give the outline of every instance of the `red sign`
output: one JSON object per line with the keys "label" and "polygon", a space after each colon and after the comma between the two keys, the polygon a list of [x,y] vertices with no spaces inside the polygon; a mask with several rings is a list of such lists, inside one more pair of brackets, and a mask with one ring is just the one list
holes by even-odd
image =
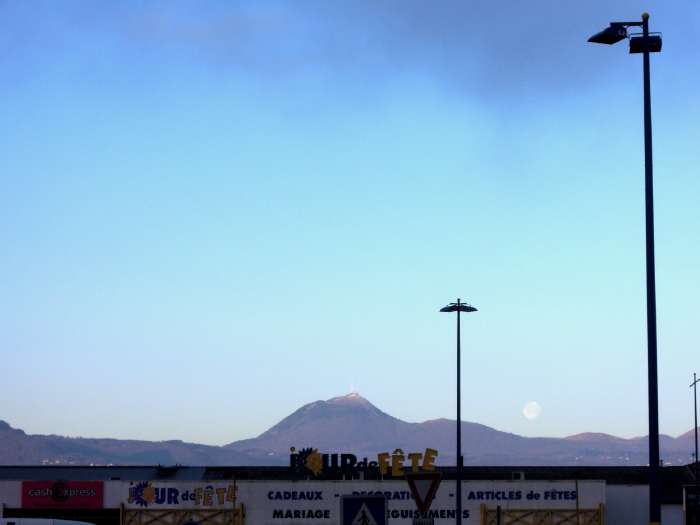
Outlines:
{"label": "red sign", "polygon": [[22,481],[21,508],[103,508],[103,481]]}

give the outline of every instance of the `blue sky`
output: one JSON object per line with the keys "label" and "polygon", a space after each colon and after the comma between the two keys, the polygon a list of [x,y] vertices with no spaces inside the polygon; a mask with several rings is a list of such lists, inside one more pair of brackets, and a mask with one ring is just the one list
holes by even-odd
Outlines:
{"label": "blue sky", "polygon": [[[589,430],[632,436],[647,432],[641,57],[627,55],[626,45],[594,46],[585,40],[612,20],[635,19],[649,9],[652,29],[664,32],[664,50],[652,59],[661,432],[677,435],[692,428],[691,376],[700,366],[697,297],[700,293],[700,147],[700,57],[694,44],[700,35],[700,8],[695,2],[569,1],[498,2],[336,1],[295,2],[0,2],[0,306],[0,345],[4,366],[0,418],[31,433],[185,440],[219,444],[257,435],[302,404],[356,390],[388,413],[410,421],[454,416],[454,319],[437,310],[460,295],[481,310],[464,320],[463,418],[521,434],[561,436]],[[521,407],[533,399],[543,406],[536,421],[525,420]]]}

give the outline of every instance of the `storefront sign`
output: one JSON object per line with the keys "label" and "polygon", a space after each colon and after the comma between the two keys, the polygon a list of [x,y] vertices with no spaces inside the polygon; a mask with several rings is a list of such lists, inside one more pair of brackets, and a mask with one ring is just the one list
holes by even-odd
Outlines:
{"label": "storefront sign", "polygon": [[414,452],[404,453],[402,449],[395,449],[392,453],[386,452],[377,453],[376,460],[369,460],[365,457],[359,462],[356,455],[347,453],[339,454],[324,454],[313,448],[302,449],[298,452],[292,447],[290,455],[290,468],[299,475],[310,475],[317,477],[324,475],[341,475],[347,478],[356,479],[360,478],[360,473],[394,477],[402,477],[408,469],[412,472],[429,471],[434,471],[438,450],[428,448],[423,452]]}
{"label": "storefront sign", "polygon": [[190,508],[216,509],[233,508],[236,499],[237,489],[236,484],[231,482],[201,482],[197,483],[173,482],[141,481],[123,485],[122,500],[127,508],[146,508],[167,509]]}
{"label": "storefront sign", "polygon": [[23,508],[91,508],[95,509],[103,507],[103,482],[99,481],[23,481],[21,491],[21,504]]}
{"label": "storefront sign", "polygon": [[[349,481],[239,482],[239,500],[246,508],[246,523],[266,525],[292,525],[302,522],[309,525],[339,525],[341,521],[340,502],[344,495],[383,495],[387,502],[386,520],[393,525],[412,525],[414,519],[433,519],[436,525],[453,525],[456,515],[455,483],[452,479],[441,482],[429,511],[425,514],[419,511],[405,481]],[[605,481],[579,481],[578,485],[573,481],[540,482],[516,481],[463,481],[462,486],[462,497],[463,503],[462,518],[465,525],[480,523],[481,506],[485,504],[488,508],[517,509],[583,509],[593,509],[605,502]]]}
{"label": "storefront sign", "polygon": [[[234,482],[222,481],[161,482],[155,481],[105,481],[105,507],[118,508],[122,504],[128,509],[158,510],[233,509],[234,505],[245,505],[246,522],[255,525],[341,525],[340,502],[345,495],[365,496],[382,495],[387,501],[386,520],[393,525],[412,525],[415,518],[433,519],[436,525],[452,525],[456,517],[456,485],[454,480],[443,480],[437,488],[433,502],[426,514],[418,510],[406,480],[288,481],[264,481],[247,480]],[[464,525],[478,525],[483,505],[493,510],[499,505],[503,510],[530,509],[595,509],[605,502],[605,481],[573,481],[462,481],[462,517]]]}

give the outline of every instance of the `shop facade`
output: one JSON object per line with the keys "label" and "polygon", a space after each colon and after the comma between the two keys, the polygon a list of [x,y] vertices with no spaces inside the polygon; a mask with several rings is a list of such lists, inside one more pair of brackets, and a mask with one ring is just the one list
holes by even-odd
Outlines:
{"label": "shop facade", "polygon": [[[21,479],[11,479],[10,467],[0,467],[0,504],[3,517],[35,517],[78,520],[104,525],[350,525],[341,523],[340,502],[344,495],[382,495],[386,500],[386,524],[413,525],[415,518],[427,518],[437,525],[447,525],[455,522],[456,484],[451,472],[446,468],[428,513],[419,513],[406,479],[301,479],[280,468],[197,468],[179,467],[165,471],[156,467],[111,470],[107,467],[30,470],[18,468],[15,473]],[[505,471],[469,469],[462,485],[462,522],[467,525],[511,524],[601,525],[606,524],[642,525],[647,523],[648,487],[640,481],[639,471],[615,470],[614,476],[604,469],[586,469],[587,478],[600,474],[600,479],[581,479],[581,471],[570,471],[580,476],[564,479],[567,470],[542,468],[535,471],[520,470],[509,479],[483,479],[492,474],[505,477]],[[665,497],[663,524],[684,525],[682,485],[679,481],[679,498]],[[667,494],[675,493],[667,483]]]}

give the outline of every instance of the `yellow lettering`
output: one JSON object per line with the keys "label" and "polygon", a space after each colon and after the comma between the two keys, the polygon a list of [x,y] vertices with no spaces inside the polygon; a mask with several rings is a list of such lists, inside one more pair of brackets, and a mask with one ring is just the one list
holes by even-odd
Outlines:
{"label": "yellow lettering", "polygon": [[226,497],[226,501],[229,502],[234,502],[235,504],[236,498],[236,485],[234,484],[230,484],[227,489]]}
{"label": "yellow lettering", "polygon": [[422,453],[410,453],[409,452],[408,457],[411,462],[411,466],[412,472],[417,472],[419,469],[419,463],[422,457]]}
{"label": "yellow lettering", "polygon": [[389,464],[389,460],[388,462],[390,455],[386,452],[378,454],[378,461],[381,475],[386,475],[388,470]]}
{"label": "yellow lettering", "polygon": [[423,468],[424,470],[428,470],[430,471],[435,470],[435,460],[438,455],[438,451],[430,448],[426,448],[424,455]]}
{"label": "yellow lettering", "polygon": [[201,505],[202,499],[202,492],[203,492],[201,487],[197,487],[194,491],[195,497],[195,505]]}
{"label": "yellow lettering", "polygon": [[215,493],[216,491],[217,497],[217,501],[219,505],[223,505],[225,500],[225,497],[226,489],[222,487],[218,488],[216,488]]}
{"label": "yellow lettering", "polygon": [[403,465],[405,458],[403,451],[400,449],[396,449],[392,455],[392,476],[397,477],[403,475]]}
{"label": "yellow lettering", "polygon": [[211,489],[206,489],[204,492],[204,497],[203,502],[204,506],[212,506],[213,504],[213,490]]}

